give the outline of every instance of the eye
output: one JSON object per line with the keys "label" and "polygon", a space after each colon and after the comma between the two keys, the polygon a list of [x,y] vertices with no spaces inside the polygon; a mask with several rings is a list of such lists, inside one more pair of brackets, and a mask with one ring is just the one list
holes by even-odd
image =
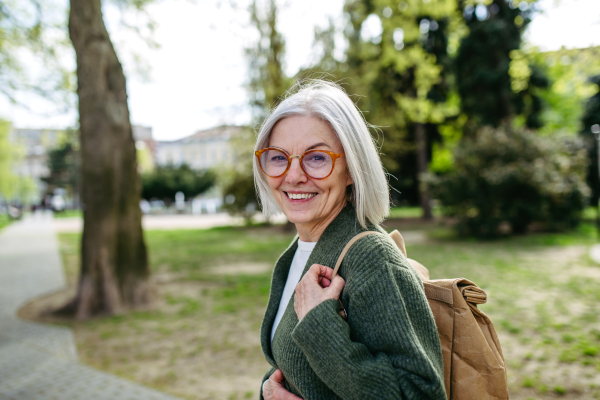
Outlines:
{"label": "eye", "polygon": [[322,153],[311,153],[307,155],[306,160],[308,162],[324,162],[326,161],[328,157],[326,154]]}

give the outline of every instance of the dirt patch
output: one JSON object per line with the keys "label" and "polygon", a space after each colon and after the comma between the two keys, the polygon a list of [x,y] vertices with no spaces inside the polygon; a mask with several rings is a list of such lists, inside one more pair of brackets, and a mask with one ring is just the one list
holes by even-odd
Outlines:
{"label": "dirt patch", "polygon": [[208,271],[209,273],[219,275],[232,275],[247,274],[245,275],[262,274],[267,273],[271,271],[274,265],[267,263],[244,263],[242,264],[236,264],[222,265],[215,267],[209,268]]}
{"label": "dirt patch", "polygon": [[69,319],[62,319],[51,314],[51,312],[58,309],[72,299],[73,299],[76,293],[75,288],[68,288],[46,295],[42,296],[31,301],[22,307],[17,314],[19,318],[40,322],[58,322],[69,321]]}
{"label": "dirt patch", "polygon": [[[151,309],[132,311],[125,316],[98,318],[89,321],[79,322],[49,315],[48,311],[60,307],[75,295],[74,289],[65,290],[36,299],[25,305],[19,312],[19,317],[40,322],[65,324],[73,329],[80,360],[86,364],[185,399],[238,399],[257,398],[262,377],[269,367],[265,360],[260,347],[260,323],[264,310],[263,306],[247,306],[237,311],[215,313],[214,309],[219,303],[214,294],[221,288],[217,282],[178,281],[180,276],[160,274],[155,276],[158,298]],[[266,267],[262,264],[250,265],[252,269],[245,265],[229,268],[224,272],[256,270],[264,271]]]}
{"label": "dirt patch", "polygon": [[[257,398],[262,377],[268,366],[260,349],[259,332],[268,294],[269,274],[276,258],[289,242],[277,244],[282,248],[267,257],[255,257],[274,248],[274,244],[263,245],[265,241],[277,239],[281,234],[268,236],[274,228],[256,227],[255,233],[237,241],[238,249],[251,244],[252,251],[233,253],[230,245],[223,254],[193,253],[197,248],[208,248],[220,238],[202,243],[198,232],[190,235],[188,248],[173,247],[186,238],[180,235],[176,241],[160,236],[153,254],[160,272],[153,274],[159,299],[152,309],[132,311],[128,315],[102,318],[84,322],[60,322],[73,327],[81,362],[186,399],[240,399]],[[596,295],[600,286],[600,268],[589,261],[586,246],[549,247],[511,243],[445,242],[440,240],[431,245],[409,247],[409,253],[432,268],[435,277],[466,276],[485,288],[489,297],[482,309],[492,318],[499,334],[507,363],[511,400],[566,398],[600,399],[600,298]],[[23,308],[20,315],[35,319],[37,314],[53,305],[60,305],[72,296],[72,292],[37,300]],[[67,264],[72,256],[63,248]],[[222,233],[208,232],[214,236]]]}

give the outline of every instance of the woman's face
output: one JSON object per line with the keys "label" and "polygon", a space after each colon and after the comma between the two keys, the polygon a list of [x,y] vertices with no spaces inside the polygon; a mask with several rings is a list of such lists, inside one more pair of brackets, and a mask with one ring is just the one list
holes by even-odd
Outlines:
{"label": "woman's face", "polygon": [[[292,158],[292,163],[287,173],[280,177],[276,178],[267,177],[270,188],[281,209],[291,223],[295,223],[299,231],[308,229],[310,231],[320,228],[324,229],[337,215],[346,204],[346,188],[352,181],[348,172],[345,156],[336,160],[333,171],[329,177],[320,180],[314,179],[305,174],[300,165],[299,158]],[[287,151],[289,155],[297,155],[302,156],[307,150],[318,149],[336,153],[345,153],[342,145],[336,135],[327,123],[316,117],[308,116],[292,116],[280,120],[273,129],[270,138],[269,147],[276,147]],[[289,194],[309,194],[308,198],[292,199]]]}

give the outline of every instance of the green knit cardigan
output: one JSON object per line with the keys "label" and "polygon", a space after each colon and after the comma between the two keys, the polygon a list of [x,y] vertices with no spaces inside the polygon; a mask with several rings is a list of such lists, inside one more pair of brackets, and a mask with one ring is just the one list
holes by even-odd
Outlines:
{"label": "green knit cardigan", "polygon": [[[261,344],[266,360],[273,366],[265,375],[263,382],[278,368],[284,373],[286,389],[305,400],[346,399],[446,399],[441,348],[434,320],[425,296],[423,285],[416,272],[387,235],[368,235],[354,244],[345,257],[339,272],[346,282],[340,297],[348,313],[347,322],[338,315],[339,303],[335,300],[327,300],[314,308],[299,322],[293,306],[293,295],[270,343],[271,331],[297,245],[297,237],[280,257],[274,268],[270,296],[261,330]],[[354,236],[364,230],[359,224],[353,207],[348,204],[322,234],[308,260],[302,275],[315,263],[333,267],[345,244]],[[384,232],[379,226],[369,226],[369,230]]]}

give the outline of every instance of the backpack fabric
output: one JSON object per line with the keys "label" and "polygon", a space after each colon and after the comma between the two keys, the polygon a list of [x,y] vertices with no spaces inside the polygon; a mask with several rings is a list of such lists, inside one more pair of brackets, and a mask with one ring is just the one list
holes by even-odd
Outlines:
{"label": "backpack fabric", "polygon": [[[486,303],[487,297],[486,293],[472,282],[464,278],[430,280],[427,268],[413,259],[408,259],[423,281],[425,293],[436,323],[441,344],[443,357],[445,389],[449,400],[505,400],[509,397],[505,362],[500,343],[492,322],[476,305]],[[336,275],[345,255],[352,245],[361,238],[369,234],[382,234],[374,231],[367,231],[359,234],[350,240],[341,253],[335,266],[332,278]],[[396,229],[389,235],[403,254],[407,256],[404,240]],[[342,304],[341,317],[347,313]]]}

